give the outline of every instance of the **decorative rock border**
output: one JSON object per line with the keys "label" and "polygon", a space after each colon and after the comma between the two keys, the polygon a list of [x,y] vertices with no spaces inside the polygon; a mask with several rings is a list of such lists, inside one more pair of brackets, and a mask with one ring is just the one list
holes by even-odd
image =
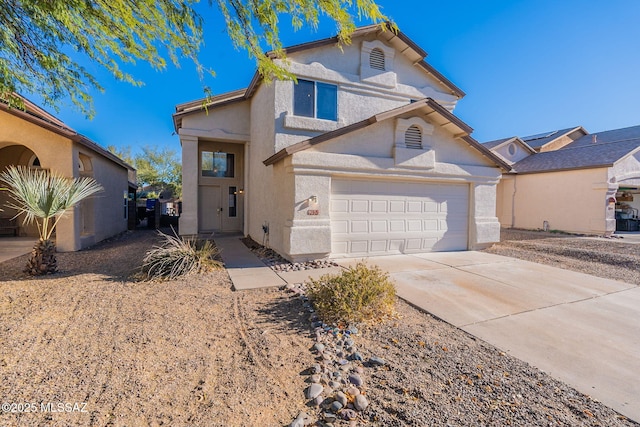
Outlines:
{"label": "decorative rock border", "polygon": [[309,386],[305,390],[305,397],[309,400],[308,405],[315,410],[307,412],[301,412],[295,420],[291,423],[290,427],[320,426],[325,427],[348,426],[357,426],[359,421],[365,421],[364,413],[369,405],[366,381],[366,368],[373,368],[386,365],[385,359],[372,356],[366,363],[355,342],[359,331],[355,324],[342,328],[328,325],[320,321],[306,294],[306,286],[302,284],[289,284],[283,288],[299,296],[304,308],[310,313],[310,320],[315,336],[315,342],[310,351],[316,355],[316,363],[307,370]]}
{"label": "decorative rock border", "polygon": [[268,266],[276,272],[299,271],[333,267],[339,265],[329,260],[318,260],[303,262],[299,262],[293,263],[287,260],[271,249],[263,246],[249,237],[241,239],[241,240],[246,246]]}

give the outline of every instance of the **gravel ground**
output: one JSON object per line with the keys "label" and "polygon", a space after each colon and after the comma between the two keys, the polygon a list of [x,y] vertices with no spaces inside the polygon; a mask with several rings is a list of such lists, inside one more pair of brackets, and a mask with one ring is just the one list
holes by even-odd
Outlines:
{"label": "gravel ground", "polygon": [[[311,350],[316,338],[301,298],[279,289],[233,292],[224,270],[161,283],[137,282],[132,278],[146,250],[155,242],[154,233],[137,231],[81,252],[59,254],[60,274],[38,279],[24,278],[20,272],[26,256],[0,264],[0,394],[3,403],[34,403],[38,410],[28,413],[0,412],[1,426],[288,426],[300,412],[316,413],[321,411],[310,405],[304,393],[308,386],[309,369],[318,361]],[[374,356],[384,358],[384,366],[365,366],[361,390],[371,402],[352,425],[373,426],[563,425],[570,426],[637,426],[600,403],[495,348],[398,300],[397,318],[378,327],[362,327],[353,338],[365,361]],[[85,403],[84,412],[42,412],[40,404]],[[339,420],[334,426],[350,424]]]}
{"label": "gravel ground", "polygon": [[640,244],[625,243],[624,240],[584,237],[532,231],[506,229],[502,231],[501,243],[493,245],[486,252],[532,261],[596,276],[640,285]]}

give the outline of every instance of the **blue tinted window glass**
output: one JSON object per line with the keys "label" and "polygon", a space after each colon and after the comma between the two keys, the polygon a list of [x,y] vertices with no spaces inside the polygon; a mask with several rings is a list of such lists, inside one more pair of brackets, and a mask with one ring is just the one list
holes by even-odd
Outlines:
{"label": "blue tinted window glass", "polygon": [[316,83],[317,93],[317,118],[336,121],[337,119],[337,86],[318,82]]}
{"label": "blue tinted window glass", "polygon": [[294,115],[299,116],[314,117],[314,82],[306,80],[298,79],[297,83],[294,87]]}

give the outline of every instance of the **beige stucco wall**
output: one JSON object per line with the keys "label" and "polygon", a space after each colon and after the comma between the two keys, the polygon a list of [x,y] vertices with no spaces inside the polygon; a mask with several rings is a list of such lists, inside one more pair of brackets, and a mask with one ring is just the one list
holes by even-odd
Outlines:
{"label": "beige stucco wall", "polygon": [[[394,135],[395,120],[388,120],[323,143],[288,157],[282,162],[286,170],[295,177],[294,196],[289,205],[283,207],[281,214],[286,220],[283,247],[273,247],[292,260],[302,260],[329,256],[331,251],[330,203],[331,199],[331,180],[335,178],[352,178],[374,180],[393,180],[399,182],[416,182],[448,184],[470,184],[469,213],[469,249],[479,249],[499,240],[500,225],[496,216],[496,185],[502,172],[467,144],[441,129],[434,131],[429,140],[429,145],[434,153],[435,161],[433,167],[414,167],[398,166],[394,157]],[[312,195],[317,197],[319,216],[307,216],[307,201]],[[420,150],[410,150],[420,155]]]}
{"label": "beige stucco wall", "polygon": [[[336,176],[466,184],[470,186],[469,248],[477,248],[499,240],[499,225],[495,212],[495,190],[501,171],[486,158],[438,125],[424,140],[428,147],[420,161],[410,161],[401,166],[396,166],[395,121],[379,123],[309,150],[297,153],[271,166],[264,166],[263,161],[283,148],[318,135],[362,120],[376,114],[406,105],[412,100],[431,97],[452,111],[458,98],[448,92],[447,88],[417,67],[400,53],[396,51],[384,77],[361,71],[361,50],[364,42],[375,42],[373,37],[366,40],[356,40],[342,51],[328,46],[290,54],[290,70],[300,78],[333,83],[338,86],[338,121],[334,122],[293,116],[293,81],[277,81],[270,84],[261,83],[247,104],[249,110],[211,109],[208,115],[196,114],[183,117],[180,132],[183,149],[183,214],[180,224],[181,234],[196,232],[197,189],[197,145],[211,130],[221,128],[223,123],[233,123],[240,118],[247,123],[248,129],[233,130],[231,125],[226,124],[225,135],[246,132],[247,177],[245,183],[245,232],[260,242],[264,242],[290,259],[305,259],[329,256],[331,249],[331,234],[329,212],[332,179]],[[306,204],[310,196],[317,196],[320,215],[308,216]],[[264,233],[263,226],[268,226],[268,233]]]}
{"label": "beige stucco wall", "polygon": [[607,202],[607,196],[610,192],[607,168],[564,171],[547,173],[512,175],[501,181],[498,187],[499,207],[498,215],[503,227],[510,227],[528,229],[542,229],[544,221],[548,222],[549,229],[576,233],[603,234],[610,232],[611,222],[607,220],[613,217],[613,211],[609,212],[610,208]]}
{"label": "beige stucco wall", "polygon": [[[336,84],[338,88],[338,122],[333,122],[307,118],[298,118],[293,115],[293,99],[294,83],[290,81],[275,83],[275,151],[322,133],[366,119],[376,114],[408,104],[412,100],[430,97],[452,111],[459,98],[450,94],[441,83],[417,67],[407,58],[399,52],[395,52],[392,60],[387,62],[386,83],[382,84],[361,74],[361,50],[364,43],[371,42],[376,39],[372,36],[355,40],[341,51],[332,46],[326,46],[294,53],[288,57],[290,70],[300,78]],[[378,41],[386,49],[394,50],[390,46]]]}
{"label": "beige stucco wall", "polygon": [[[244,186],[244,194],[240,197],[244,203],[242,208],[246,210],[246,199],[248,192],[248,184],[245,178],[247,171],[245,167],[245,145],[249,145],[251,124],[250,112],[251,104],[250,100],[235,103],[182,117],[182,126],[179,131],[182,154],[183,178],[182,207],[182,213],[179,220],[179,232],[183,235],[195,235],[201,230],[198,223],[199,201],[198,194],[200,184],[206,185],[207,182],[201,182],[200,171],[200,153],[205,145],[215,149],[214,143],[222,143],[238,145],[233,153],[243,154],[235,159],[239,170],[234,181],[224,180],[226,185]],[[234,223],[230,225],[235,230],[239,226]],[[210,178],[208,184],[214,184]]]}
{"label": "beige stucco wall", "polygon": [[[94,225],[94,234],[81,236],[80,208],[76,207],[67,213],[58,223],[56,231],[56,243],[58,251],[75,251],[125,230],[128,226],[124,216],[123,194],[128,188],[128,170],[95,152],[69,139],[0,110],[0,147],[17,146],[14,150],[18,153],[24,146],[32,151],[39,159],[42,167],[69,177],[79,177],[78,167],[79,153],[83,152],[92,159],[95,179],[104,187],[105,191],[93,197]],[[17,164],[8,156],[0,160],[0,165],[3,169],[9,164]],[[37,230],[32,226],[22,230],[28,235],[37,237]]]}
{"label": "beige stucco wall", "polygon": [[105,190],[91,197],[91,201],[83,202],[74,209],[74,214],[77,218],[82,214],[81,210],[87,207],[91,209],[89,215],[93,222],[92,227],[88,230],[82,230],[80,219],[74,222],[75,231],[81,235],[79,250],[119,233],[127,230],[127,221],[124,206],[125,195],[128,195],[128,170],[122,166],[83,146],[76,143],[74,147],[74,156],[77,165],[80,160],[79,155],[83,155],[86,169],[88,161],[92,170],[81,173],[76,166],[74,176],[89,176],[94,178]]}

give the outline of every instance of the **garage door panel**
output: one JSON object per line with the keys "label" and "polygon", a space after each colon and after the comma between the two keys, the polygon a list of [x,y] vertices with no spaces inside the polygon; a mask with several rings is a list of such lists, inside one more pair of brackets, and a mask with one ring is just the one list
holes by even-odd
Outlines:
{"label": "garage door panel", "polygon": [[388,205],[387,201],[382,200],[372,200],[371,203],[371,212],[374,213],[387,213],[388,211]]}
{"label": "garage door panel", "polygon": [[354,241],[350,242],[350,253],[364,253],[368,252],[368,249],[369,241],[365,240],[363,241]]}
{"label": "garage door panel", "polygon": [[389,211],[392,213],[404,213],[405,211],[405,202],[403,201],[393,201],[393,200],[389,202],[390,207]]}
{"label": "garage door panel", "polygon": [[468,230],[468,185],[444,185],[428,183],[388,182],[373,182],[354,180],[333,180],[331,207],[332,249],[333,255],[354,256],[371,254],[458,250],[467,250]]}
{"label": "garage door panel", "polygon": [[387,252],[387,240],[372,240],[371,243],[370,252],[374,253],[377,252],[383,253]]}
{"label": "garage door panel", "polygon": [[352,200],[351,203],[351,207],[350,212],[355,213],[367,213],[369,210],[369,204],[368,200]]}
{"label": "garage door panel", "polygon": [[343,199],[333,198],[331,202],[331,211],[336,213],[340,212],[345,213],[349,211],[349,200],[345,199]]}
{"label": "garage door panel", "polygon": [[388,232],[388,221],[384,220],[372,220],[370,223],[370,228],[372,233],[384,233]]}
{"label": "garage door panel", "polygon": [[332,233],[341,234],[347,234],[348,232],[349,226],[349,222],[346,220],[335,220],[337,221],[332,221],[331,228],[332,226]]}

